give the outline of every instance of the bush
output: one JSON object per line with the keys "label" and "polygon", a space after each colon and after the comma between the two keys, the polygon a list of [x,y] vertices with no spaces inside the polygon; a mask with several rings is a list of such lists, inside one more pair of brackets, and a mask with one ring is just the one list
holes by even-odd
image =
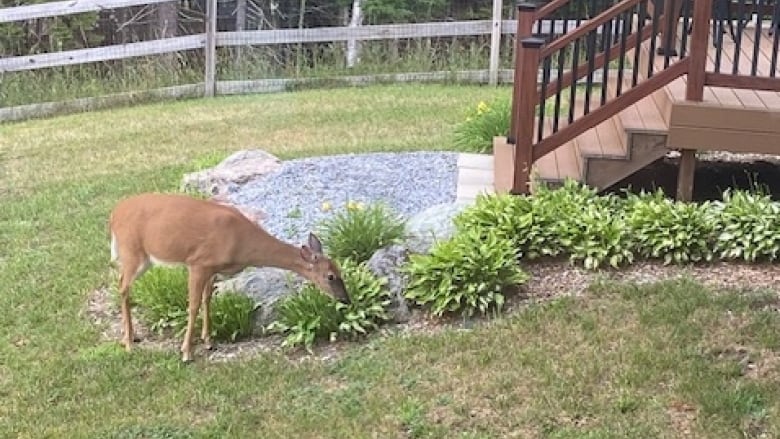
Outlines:
{"label": "bush", "polygon": [[619,199],[614,196],[598,196],[595,190],[570,180],[560,189],[539,188],[533,196],[518,196],[506,194],[480,195],[474,204],[455,218],[455,223],[459,231],[478,230],[484,236],[489,233],[495,233],[498,238],[511,241],[519,256],[532,260],[543,257],[553,257],[568,253],[571,261],[582,261],[587,268],[595,269],[605,263],[616,266],[633,260],[633,255],[626,239],[625,227],[621,212]]}
{"label": "bush", "polygon": [[376,204],[366,207],[350,201],[345,210],[324,221],[320,225],[322,241],[330,257],[342,261],[348,259],[360,263],[368,260],[375,251],[401,239],[405,233],[405,222],[398,216],[393,214],[390,209],[381,204]]}
{"label": "bush", "polygon": [[723,195],[723,200],[714,204],[718,215],[717,232],[715,246],[715,251],[722,259],[741,259],[750,262],[760,259],[775,260],[780,250],[780,205],[772,201],[770,196],[760,192],[754,193],[739,190],[735,191],[726,190]]}
{"label": "bush", "polygon": [[449,240],[436,242],[430,255],[411,255],[410,262],[402,269],[409,274],[411,279],[405,296],[420,305],[430,304],[432,312],[436,315],[461,311],[462,316],[471,316],[477,311],[485,314],[491,307],[500,310],[504,302],[504,292],[507,287],[514,286],[526,281],[528,277],[517,264],[516,253],[511,241],[501,238],[495,233],[483,233],[479,230],[461,231]]}
{"label": "bush", "polygon": [[710,202],[701,204],[677,202],[664,197],[663,191],[659,190],[654,193],[643,192],[638,195],[628,194],[626,209],[626,220],[636,251],[644,257],[661,258],[665,264],[694,262],[711,260],[716,219]]}
{"label": "bush", "polygon": [[349,305],[337,302],[310,283],[306,283],[298,294],[286,298],[277,306],[278,318],[267,328],[271,332],[287,334],[282,346],[303,346],[308,352],[316,341],[326,339],[333,341],[340,337],[352,338],[376,329],[384,322],[390,319],[386,308],[390,303],[389,292],[383,288],[385,281],[374,276],[363,263],[356,263],[346,259],[342,264],[342,276],[351,301]]}
{"label": "bush", "polygon": [[468,113],[465,121],[456,127],[454,145],[460,150],[481,153],[492,152],[493,138],[497,136],[507,136],[509,129],[509,124],[511,117],[511,101],[506,97],[489,104],[483,101],[479,102],[476,108]]}
{"label": "bush", "polygon": [[[133,301],[142,307],[144,319],[150,324],[150,329],[159,333],[171,329],[178,336],[182,336],[186,328],[188,313],[188,292],[187,269],[180,268],[153,267],[136,281],[133,287]],[[212,297],[210,309],[211,335],[215,340],[232,342],[250,335],[252,331],[253,314],[256,308],[252,299],[242,294],[233,292],[223,292]],[[200,312],[195,326],[199,328],[202,323]]]}

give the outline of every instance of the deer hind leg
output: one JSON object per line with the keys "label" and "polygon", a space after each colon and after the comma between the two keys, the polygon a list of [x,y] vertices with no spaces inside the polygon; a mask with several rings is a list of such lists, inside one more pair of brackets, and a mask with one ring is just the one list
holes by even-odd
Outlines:
{"label": "deer hind leg", "polygon": [[202,328],[201,337],[205,349],[212,350],[213,346],[210,335],[210,303],[214,287],[214,277],[212,276],[206,283],[203,290],[201,304],[202,302]]}
{"label": "deer hind leg", "polygon": [[130,305],[131,284],[141,275],[145,272],[148,267],[148,261],[134,259],[125,261],[121,265],[121,269],[119,277],[119,292],[121,300],[121,312],[124,331],[122,342],[125,346],[126,351],[130,353],[134,341],[141,341],[134,335]]}
{"label": "deer hind leg", "polygon": [[181,347],[182,357],[182,361],[186,363],[192,361],[192,349],[191,345],[193,336],[195,322],[199,312],[204,289],[209,280],[211,275],[200,268],[190,267],[188,279],[188,316],[187,325],[183,341]]}

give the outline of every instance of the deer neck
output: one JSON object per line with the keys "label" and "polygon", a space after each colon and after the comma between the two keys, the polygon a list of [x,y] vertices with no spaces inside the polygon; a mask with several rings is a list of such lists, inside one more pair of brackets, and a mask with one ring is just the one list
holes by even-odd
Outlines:
{"label": "deer neck", "polygon": [[250,261],[253,266],[278,268],[295,272],[302,275],[311,271],[313,266],[302,258],[300,248],[280,240],[266,233],[261,233],[251,247]]}

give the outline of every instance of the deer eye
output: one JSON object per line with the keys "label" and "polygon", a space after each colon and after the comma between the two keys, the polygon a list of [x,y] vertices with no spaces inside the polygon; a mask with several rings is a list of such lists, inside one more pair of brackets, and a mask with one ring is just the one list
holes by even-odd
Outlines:
{"label": "deer eye", "polygon": [[333,273],[329,273],[327,277],[328,280],[330,281],[334,281],[335,279],[335,277]]}

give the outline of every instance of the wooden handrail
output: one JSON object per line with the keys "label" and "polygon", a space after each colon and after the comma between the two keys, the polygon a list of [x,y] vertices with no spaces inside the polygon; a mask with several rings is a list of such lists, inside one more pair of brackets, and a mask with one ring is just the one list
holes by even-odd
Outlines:
{"label": "wooden handrail", "polygon": [[[547,88],[545,94],[545,99],[555,95],[557,91],[570,86],[573,82],[578,80],[588,73],[588,64],[580,64],[575,71],[569,70],[562,76],[560,85],[556,79],[550,83]],[[653,30],[652,25],[649,24],[644,26],[640,32],[636,31],[626,38],[626,46],[629,47],[635,46],[637,42],[637,37],[643,40],[651,36]],[[596,55],[594,59],[594,68],[597,69],[603,68],[604,64],[612,61],[620,56],[620,52],[616,51],[611,51],[608,60],[603,52]]]}
{"label": "wooden handrail", "polygon": [[535,144],[533,150],[533,161],[535,161],[598,124],[608,119],[613,115],[635,103],[684,74],[688,71],[690,58],[683,58],[672,65],[593,111],[575,121],[566,127]]}
{"label": "wooden handrail", "polygon": [[614,17],[628,9],[638,4],[641,0],[625,0],[606,10],[587,22],[562,36],[553,41],[544,47],[540,55],[542,59],[554,53],[570,44],[574,41],[586,35]]}
{"label": "wooden handrail", "polygon": [[[537,10],[534,17],[534,20],[538,20],[543,19],[555,12],[555,11],[568,4],[571,0],[554,0],[551,2],[546,4]],[[574,0],[577,1],[583,1],[581,0]]]}

